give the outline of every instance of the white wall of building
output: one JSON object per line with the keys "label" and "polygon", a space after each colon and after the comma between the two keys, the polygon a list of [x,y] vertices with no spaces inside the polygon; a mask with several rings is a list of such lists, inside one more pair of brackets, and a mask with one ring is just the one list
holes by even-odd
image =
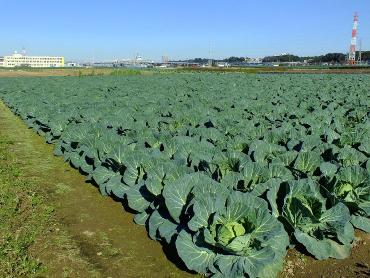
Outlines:
{"label": "white wall of building", "polygon": [[68,62],[64,65],[67,67],[80,67],[80,64],[75,62]]}
{"label": "white wall of building", "polygon": [[40,68],[57,67],[64,67],[64,57],[42,56],[26,56],[19,54],[15,54],[8,56],[4,56],[3,65],[3,67],[36,67]]}

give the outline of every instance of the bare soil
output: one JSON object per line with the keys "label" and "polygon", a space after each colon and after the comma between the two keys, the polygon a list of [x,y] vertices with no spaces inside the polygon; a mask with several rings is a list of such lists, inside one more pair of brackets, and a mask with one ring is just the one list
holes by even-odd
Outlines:
{"label": "bare soil", "polygon": [[[297,251],[296,249],[289,250],[285,263],[284,271],[281,273],[280,278],[314,278],[318,277],[323,278],[351,278],[370,277],[370,234],[357,230],[355,232],[356,237],[350,257],[343,260],[332,259],[324,260],[317,260],[310,256]],[[300,250],[303,252],[306,250]]]}
{"label": "bare soil", "polygon": [[30,69],[26,69],[22,68],[18,69],[16,68],[8,69],[2,68],[4,69],[0,69],[0,77],[39,77],[62,76],[70,76],[103,75],[110,75],[116,69],[110,68],[58,68]]}

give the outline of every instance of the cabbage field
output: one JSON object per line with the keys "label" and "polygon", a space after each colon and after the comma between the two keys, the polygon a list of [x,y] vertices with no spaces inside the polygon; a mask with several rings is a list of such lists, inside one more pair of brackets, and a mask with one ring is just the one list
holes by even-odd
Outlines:
{"label": "cabbage field", "polygon": [[320,260],[330,258],[343,259],[350,255],[355,227],[370,233],[370,75],[263,75],[191,73],[147,76],[93,77],[6,78],[0,80],[0,99],[49,143],[55,144],[55,155],[61,156],[99,187],[100,193],[119,199],[135,213],[134,222],[146,227],[150,238],[172,246],[188,269],[211,277],[275,277],[282,268],[287,249],[298,247]]}

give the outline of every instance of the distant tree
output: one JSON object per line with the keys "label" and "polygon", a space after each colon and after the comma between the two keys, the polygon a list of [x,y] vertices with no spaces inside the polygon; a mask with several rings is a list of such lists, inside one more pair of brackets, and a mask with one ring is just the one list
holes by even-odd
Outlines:
{"label": "distant tree", "polygon": [[208,59],[204,58],[196,58],[192,60],[188,60],[188,62],[195,63],[204,64],[208,62]]}
{"label": "distant tree", "polygon": [[245,57],[237,57],[233,56],[228,58],[227,58],[223,60],[224,62],[233,63],[240,63],[245,61]]}
{"label": "distant tree", "polygon": [[328,54],[317,56],[306,56],[302,57],[290,54],[277,56],[268,56],[263,59],[263,62],[295,62],[302,62],[307,61],[312,64],[329,63],[344,63],[346,60],[346,55],[342,53],[326,53]]}
{"label": "distant tree", "polygon": [[[370,61],[370,51],[362,51],[361,55],[362,61]],[[360,54],[358,52],[356,57],[360,57],[358,55]]]}
{"label": "distant tree", "polygon": [[263,62],[271,62],[269,63],[275,62],[273,63],[282,62],[297,62],[301,61],[301,58],[299,56],[288,54],[284,55],[274,56],[268,56],[264,58],[263,57]]}
{"label": "distant tree", "polygon": [[[275,56],[268,56],[264,57],[262,61],[266,63],[293,62],[302,62],[306,61],[311,64],[319,64],[323,63],[338,64],[344,63],[347,59],[347,54],[339,53],[328,53],[324,55],[314,56],[305,56],[301,57],[296,55],[290,54]],[[232,56],[223,60],[214,60],[219,61],[227,62],[231,64],[236,64],[245,62],[247,58],[241,57]],[[195,58],[193,59],[186,60],[182,62],[205,64],[207,64],[209,60],[208,58]],[[362,51],[362,61],[370,61],[370,51]],[[358,51],[356,56],[358,58]]]}
{"label": "distant tree", "polygon": [[344,63],[346,60],[346,55],[342,53],[329,53],[323,56],[321,61],[325,63]]}

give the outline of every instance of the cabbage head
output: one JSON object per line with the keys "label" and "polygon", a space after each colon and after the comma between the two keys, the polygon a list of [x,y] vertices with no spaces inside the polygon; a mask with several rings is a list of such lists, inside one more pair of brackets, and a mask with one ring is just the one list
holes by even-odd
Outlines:
{"label": "cabbage head", "polygon": [[216,277],[275,277],[279,270],[281,270],[289,240],[288,236],[284,229],[283,225],[273,216],[269,213],[267,202],[249,193],[233,192],[228,197],[225,203],[218,205],[220,206],[216,213],[211,213],[207,215],[207,221],[196,231],[185,229],[181,231],[176,241],[177,250],[180,257],[189,269],[202,273]]}
{"label": "cabbage head", "polygon": [[322,195],[320,191],[320,185],[310,179],[304,179],[300,180],[287,182],[289,183],[276,184],[270,189],[267,195],[272,208],[273,214],[284,223],[288,232],[295,237],[297,243],[302,244],[308,252],[318,259],[326,259],[330,257],[340,259],[350,256],[351,244],[354,238],[354,230],[350,222],[350,213],[347,207],[342,203],[338,203],[331,207],[327,207],[327,200]]}
{"label": "cabbage head", "polygon": [[351,221],[354,226],[367,232],[370,232],[370,183],[369,172],[357,165],[355,166],[345,167],[340,169],[338,173],[336,182],[332,188],[331,192],[339,201],[345,203],[350,210],[352,214]]}

